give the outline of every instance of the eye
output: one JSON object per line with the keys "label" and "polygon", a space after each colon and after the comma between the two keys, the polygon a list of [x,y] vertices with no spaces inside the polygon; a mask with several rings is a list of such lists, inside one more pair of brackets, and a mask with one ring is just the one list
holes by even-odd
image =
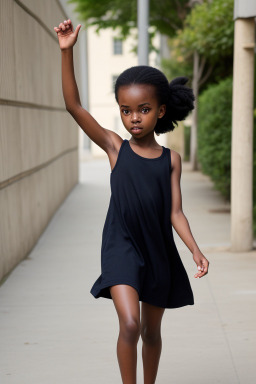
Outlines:
{"label": "eye", "polygon": [[145,108],[142,108],[142,113],[144,113],[144,114],[149,112],[151,110],[147,107],[143,107]]}
{"label": "eye", "polygon": [[123,109],[122,112],[124,115],[128,115],[129,114],[129,110],[125,109]]}

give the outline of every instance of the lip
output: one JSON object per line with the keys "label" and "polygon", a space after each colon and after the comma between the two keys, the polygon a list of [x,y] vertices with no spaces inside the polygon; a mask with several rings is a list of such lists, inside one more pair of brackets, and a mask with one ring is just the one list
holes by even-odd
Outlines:
{"label": "lip", "polygon": [[131,130],[132,133],[135,134],[140,134],[142,130],[142,128],[140,127],[132,127]]}
{"label": "lip", "polygon": [[142,130],[142,127],[136,126],[134,126],[130,129],[132,130],[137,129]]}

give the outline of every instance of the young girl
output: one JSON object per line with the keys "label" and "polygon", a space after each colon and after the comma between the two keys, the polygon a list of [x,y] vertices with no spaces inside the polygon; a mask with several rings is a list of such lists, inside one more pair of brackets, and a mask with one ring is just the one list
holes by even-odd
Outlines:
{"label": "young girl", "polygon": [[[182,201],[180,188],[181,166],[181,157],[177,152],[158,144],[154,135],[174,130],[177,120],[183,120],[193,108],[194,96],[191,89],[184,85],[188,79],[183,77],[176,78],[169,84],[164,74],[160,71],[149,66],[136,66],[128,69],[119,76],[115,85],[115,97],[120,109],[121,117],[124,127],[131,135],[130,140],[123,139],[113,131],[101,127],[89,113],[82,108],[74,74],[72,49],[76,41],[81,26],[79,23],[74,32],[71,20],[66,20],[54,29],[57,33],[62,54],[62,85],[66,108],[86,134],[107,153],[112,171],[110,176],[111,190],[110,202],[102,235],[101,260],[101,274],[93,285],[90,292],[96,298],[102,297],[112,299],[119,319],[120,330],[117,345],[117,355],[123,384],[136,384],[137,344],[140,334],[143,342],[142,354],[144,373],[144,384],[155,384],[162,346],[161,331],[161,321],[165,308],[175,308],[195,304],[189,280],[173,239],[172,226],[190,250],[198,269],[195,278],[200,278],[208,273],[209,262],[200,251],[193,237],[187,220],[182,210]],[[141,321],[139,302],[141,300]]]}

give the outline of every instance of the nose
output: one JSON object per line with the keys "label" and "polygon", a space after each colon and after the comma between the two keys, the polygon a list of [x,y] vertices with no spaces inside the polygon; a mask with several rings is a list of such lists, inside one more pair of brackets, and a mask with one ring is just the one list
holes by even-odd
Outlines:
{"label": "nose", "polygon": [[131,122],[133,123],[140,122],[141,120],[140,116],[138,112],[135,112],[131,114]]}

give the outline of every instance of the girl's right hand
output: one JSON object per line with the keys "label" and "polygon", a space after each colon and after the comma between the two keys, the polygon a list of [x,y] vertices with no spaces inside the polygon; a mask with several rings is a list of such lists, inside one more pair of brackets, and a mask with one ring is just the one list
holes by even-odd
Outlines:
{"label": "girl's right hand", "polygon": [[54,27],[54,29],[57,34],[59,42],[60,48],[62,50],[68,49],[72,47],[73,47],[77,40],[79,29],[80,31],[81,25],[80,23],[76,28],[74,32],[72,23],[70,19],[67,20],[64,20],[64,22],[59,24],[59,27]]}

